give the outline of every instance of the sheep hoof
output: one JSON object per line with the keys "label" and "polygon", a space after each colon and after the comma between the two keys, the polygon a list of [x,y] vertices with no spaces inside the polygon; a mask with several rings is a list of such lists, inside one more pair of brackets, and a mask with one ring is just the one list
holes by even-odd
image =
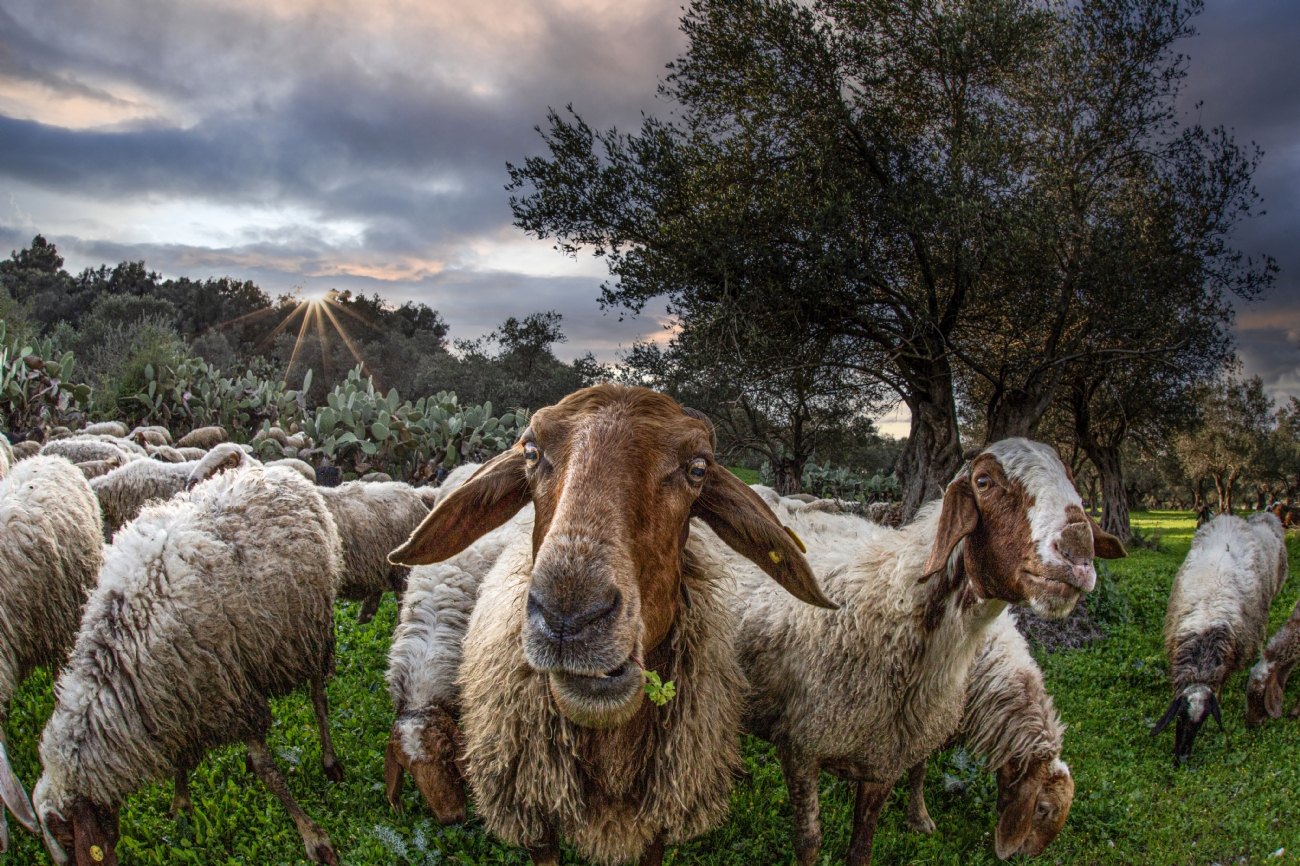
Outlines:
{"label": "sheep hoof", "polygon": [[937,828],[933,820],[927,814],[920,816],[908,816],[906,824],[909,830],[920,834],[929,835],[933,834]]}
{"label": "sheep hoof", "polygon": [[327,764],[323,767],[325,775],[330,782],[340,783],[344,781],[344,770],[340,763],[336,762],[332,764]]}

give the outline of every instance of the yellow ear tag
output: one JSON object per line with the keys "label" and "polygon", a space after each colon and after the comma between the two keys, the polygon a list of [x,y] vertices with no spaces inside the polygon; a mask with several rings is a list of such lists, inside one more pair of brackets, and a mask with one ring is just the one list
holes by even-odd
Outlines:
{"label": "yellow ear tag", "polygon": [[770,558],[774,563],[778,564],[782,561],[782,557],[781,553],[776,550],[772,550],[768,552]]}
{"label": "yellow ear tag", "polygon": [[801,552],[807,553],[807,549],[805,544],[802,540],[793,530],[788,527],[784,527],[788,533],[796,543]]}
{"label": "yellow ear tag", "polygon": [[102,862],[104,859],[104,852],[98,845],[91,845],[89,850],[90,858],[96,862]]}

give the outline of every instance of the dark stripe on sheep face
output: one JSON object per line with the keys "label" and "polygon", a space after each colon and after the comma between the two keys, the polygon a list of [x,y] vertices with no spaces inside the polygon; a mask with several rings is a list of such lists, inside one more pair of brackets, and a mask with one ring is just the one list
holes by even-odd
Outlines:
{"label": "dark stripe on sheep face", "polygon": [[644,696],[642,659],[662,641],[679,615],[683,551],[691,517],[701,517],[726,542],[802,600],[830,608],[802,554],[802,543],[784,528],[759,496],[714,461],[712,429],[668,397],[643,388],[604,385],[581,390],[536,413],[513,449],[484,465],[472,478],[440,504],[392,558],[403,565],[429,564],[454,555],[478,538],[506,521],[530,500],[537,508],[533,537],[534,564],[526,602],[525,655],[532,669],[549,674],[551,695],[560,711],[574,723],[591,727],[617,727],[630,720]]}

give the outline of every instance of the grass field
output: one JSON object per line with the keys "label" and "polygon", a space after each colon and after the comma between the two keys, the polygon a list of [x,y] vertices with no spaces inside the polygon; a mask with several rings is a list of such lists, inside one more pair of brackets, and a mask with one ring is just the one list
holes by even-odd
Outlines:
{"label": "grass field", "polygon": [[[1185,513],[1135,513],[1138,528],[1162,535],[1162,551],[1139,549],[1112,568],[1131,612],[1131,622],[1112,627],[1109,639],[1088,648],[1039,658],[1058,707],[1069,726],[1064,756],[1074,771],[1078,792],[1066,828],[1038,863],[1300,863],[1300,722],[1284,720],[1250,732],[1243,726],[1245,674],[1232,678],[1223,695],[1225,735],[1206,725],[1188,767],[1172,767],[1172,729],[1153,741],[1147,731],[1169,702],[1167,664],[1159,641],[1168,589],[1190,541],[1194,523]],[[355,604],[339,606],[338,674],[330,686],[334,737],[349,778],[337,786],[324,780],[310,706],[304,692],[275,703],[276,723],[270,742],[302,806],[326,828],[345,864],[524,864],[527,856],[490,838],[473,818],[464,826],[444,829],[431,822],[413,785],[407,784],[404,813],[391,814],[381,786],[383,753],[392,713],[383,681],[385,654],[397,611],[390,597],[371,625],[355,625]],[[168,820],[171,783],[155,784],[132,797],[122,813],[119,856],[123,864],[305,864],[299,838],[279,804],[245,768],[241,748],[212,753],[193,777],[194,818]],[[996,792],[992,777],[974,773],[952,753],[932,759],[926,793],[938,830],[931,838],[910,834],[903,825],[905,790],[897,788],[883,816],[876,849],[876,863],[982,864],[996,862],[991,843]],[[789,810],[777,763],[764,743],[749,741],[744,745],[751,777],[733,793],[733,817],[722,829],[668,854],[667,863],[745,866],[790,862]],[[6,730],[15,768],[30,790],[38,775],[37,746],[41,727],[53,708],[49,677],[33,676],[16,697]],[[824,863],[841,863],[848,841],[851,799],[846,785],[823,775]],[[1300,541],[1289,539],[1292,574],[1273,607],[1270,633],[1286,618],[1300,593]],[[42,844],[10,819],[15,848],[0,864],[49,864]],[[945,793],[944,774],[970,782],[963,793]],[[1287,706],[1300,694],[1293,685]]]}

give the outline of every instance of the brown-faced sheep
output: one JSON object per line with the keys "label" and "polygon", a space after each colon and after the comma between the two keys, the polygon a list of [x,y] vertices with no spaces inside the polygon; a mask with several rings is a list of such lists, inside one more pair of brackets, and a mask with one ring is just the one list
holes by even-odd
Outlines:
{"label": "brown-faced sheep", "polygon": [[228,441],[229,435],[223,426],[206,426],[205,427],[195,428],[185,435],[176,443],[176,447],[181,448],[193,447],[208,450]]}
{"label": "brown-faced sheep", "polygon": [[821,846],[817,781],[820,769],[857,783],[854,827],[847,862],[869,864],[876,821],[894,781],[955,733],[963,715],[968,671],[992,624],[1009,603],[1031,606],[1043,616],[1062,618],[1095,582],[1094,556],[1123,556],[1123,547],[1088,518],[1064,465],[1049,445],[1010,438],[986,447],[968,464],[946,490],[943,502],[925,506],[912,524],[896,530],[861,520],[837,537],[818,534],[836,516],[806,509],[790,513],[793,530],[814,539],[814,568],[825,591],[841,608],[830,612],[792,603],[761,581],[753,569],[731,557],[741,579],[732,603],[741,623],[736,649],[750,683],[746,723],[751,732],[774,743],[794,809],[794,851],[798,864],[815,863]]}
{"label": "brown-faced sheep", "polygon": [[[61,665],[75,637],[87,591],[94,586],[103,560],[103,545],[99,533],[99,506],[83,475],[63,458],[39,456],[20,462],[0,486],[0,624],[0,724],[7,715],[9,702],[18,687],[36,667]],[[20,782],[9,765],[3,730],[0,726],[0,797],[26,827],[37,832],[36,820]],[[0,852],[8,849],[8,835],[3,811],[0,807]]]}
{"label": "brown-faced sheep", "polygon": [[[969,751],[982,757],[984,768],[997,773],[998,789],[995,851],[1000,860],[1016,854],[1039,856],[1063,828],[1074,798],[1074,780],[1061,755],[1065,728],[1044,685],[1041,670],[1030,654],[1028,644],[1016,627],[1013,614],[1008,610],[995,620],[971,668],[960,731],[950,743],[962,742]],[[925,760],[909,770],[910,793],[907,822],[910,829],[927,834],[935,829],[924,802]]]}
{"label": "brown-faced sheep", "polygon": [[[734,621],[725,601],[731,587],[727,569],[690,531],[695,516],[807,603],[826,604],[796,541],[754,492],[715,462],[711,428],[664,396],[643,388],[603,385],[579,391],[536,413],[514,447],[481,467],[471,479],[443,500],[392,559],[413,566],[447,560],[533,502],[536,517],[532,531],[507,548],[483,583],[465,636],[460,674],[465,775],[487,827],[508,842],[527,846],[535,864],[558,864],[562,836],[584,857],[604,864],[637,859],[645,866],[660,864],[665,847],[707,831],[727,814],[733,773],[739,767],[738,730],[745,684],[732,648]],[[644,700],[646,669],[676,683],[676,697],[661,705]]]}
{"label": "brown-faced sheep", "polygon": [[268,700],[309,683],[322,737],[323,761],[331,778],[342,778],[329,742],[323,682],[333,670],[333,603],[342,568],[337,530],[317,490],[292,470],[254,467],[224,474],[166,502],[150,505],[119,534],[106,556],[99,583],[89,599],[73,651],[55,689],[56,705],[39,746],[44,770],[32,799],[52,858],[61,865],[74,858],[77,866],[114,866],[118,810],[128,795],[149,782],[177,775],[180,796],[186,770],[195,766],[210,748],[245,742],[251,767],[290,812],[313,862],[338,863],[328,837],[296,804],[265,743],[272,717]]}
{"label": "brown-faced sheep", "polygon": [[1189,553],[1174,580],[1167,608],[1164,637],[1174,695],[1168,709],[1150,733],[1155,737],[1176,719],[1174,754],[1177,765],[1188,761],[1199,729],[1210,715],[1222,727],[1218,695],[1228,676],[1246,667],[1256,656],[1266,640],[1269,609],[1287,574],[1287,556],[1282,526],[1274,514],[1260,511],[1247,521],[1224,513],[1197,529]]}

